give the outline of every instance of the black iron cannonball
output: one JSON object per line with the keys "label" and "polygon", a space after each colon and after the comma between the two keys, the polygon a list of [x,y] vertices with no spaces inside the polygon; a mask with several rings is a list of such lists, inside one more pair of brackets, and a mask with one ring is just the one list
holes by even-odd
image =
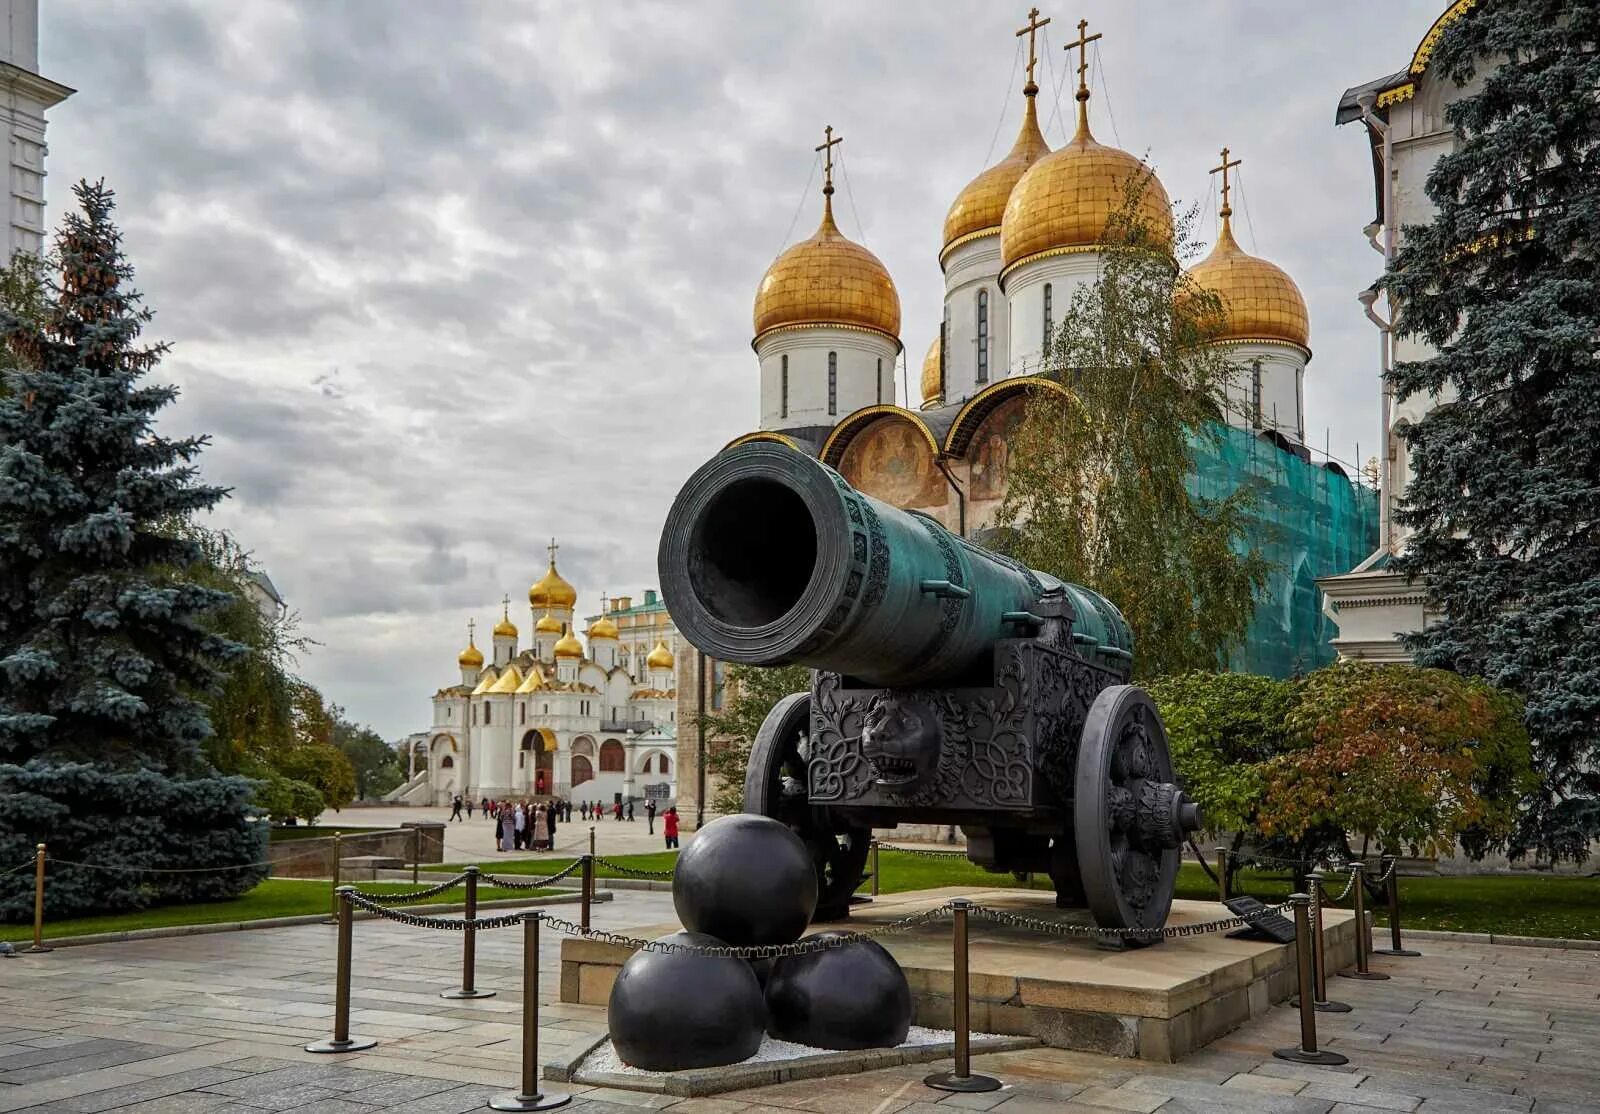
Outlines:
{"label": "black iron cannonball", "polygon": [[[762,992],[750,965],[743,959],[640,950],[626,961],[611,990],[608,1007],[608,1027],[615,1053],[626,1064],[648,1071],[667,1071],[728,1065],[751,1057],[760,1046],[766,1019]],[[659,938],[661,942],[713,947],[727,942],[700,933],[680,932]]]}
{"label": "black iron cannonball", "polygon": [[686,930],[710,934],[737,946],[761,946],[791,943],[798,939],[815,912],[818,890],[816,870],[805,844],[784,824],[772,818],[746,813],[721,817],[704,826],[678,857],[673,873],[673,896],[676,913]]}
{"label": "black iron cannonball", "polygon": [[[778,958],[766,985],[768,1032],[776,1038],[821,1048],[841,1050],[896,1047],[905,1041],[912,1019],[912,996],[903,970],[889,952],[873,940],[857,939],[840,947]],[[808,941],[848,935],[837,930],[808,936]]]}

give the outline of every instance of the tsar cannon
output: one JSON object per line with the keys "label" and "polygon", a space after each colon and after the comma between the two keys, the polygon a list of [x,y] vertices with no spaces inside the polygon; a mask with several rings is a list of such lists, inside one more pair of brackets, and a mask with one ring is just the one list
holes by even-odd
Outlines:
{"label": "tsar cannon", "polygon": [[813,670],[810,690],[786,697],[770,712],[752,745],[743,809],[787,822],[810,846],[819,875],[818,919],[841,917],[864,875],[872,829],[910,823],[961,826],[971,861],[991,871],[1048,873],[1062,907],[1087,907],[1102,927],[1160,927],[1169,913],[1184,835],[1201,823],[1197,808],[1175,782],[1165,730],[1150,696],[1129,682],[1133,657],[1130,627],[1106,598],[972,544],[925,514],[894,508],[857,491],[830,467],[780,444],[758,442],[727,449],[693,473],[671,506],[659,548],[658,571],[669,611],[682,635],[713,659],[755,665],[803,664]]}

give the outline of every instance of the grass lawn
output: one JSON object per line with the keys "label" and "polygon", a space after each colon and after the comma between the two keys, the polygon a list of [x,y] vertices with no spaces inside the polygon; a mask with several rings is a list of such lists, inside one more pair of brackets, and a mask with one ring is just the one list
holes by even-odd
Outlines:
{"label": "grass lawn", "polygon": [[[44,936],[49,938],[171,926],[222,923],[329,912],[330,905],[330,884],[326,881],[287,879],[268,879],[238,898],[214,902],[166,906],[130,913],[83,917],[44,923]],[[481,886],[478,891],[480,900],[549,895],[557,890],[513,890],[499,887]],[[32,924],[0,924],[0,941],[32,941]],[[404,893],[414,889],[407,883],[363,883],[357,888],[366,893]],[[458,888],[431,900],[443,903],[460,902],[465,890]]]}

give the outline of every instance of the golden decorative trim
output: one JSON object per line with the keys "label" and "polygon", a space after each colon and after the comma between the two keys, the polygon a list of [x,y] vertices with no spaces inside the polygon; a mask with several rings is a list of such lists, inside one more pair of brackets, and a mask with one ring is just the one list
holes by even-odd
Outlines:
{"label": "golden decorative trim", "polygon": [[943,272],[948,256],[956,249],[970,242],[987,237],[1000,235],[1002,228],[998,225],[989,227],[964,234],[951,241],[942,248],[937,259]]}
{"label": "golden decorative trim", "polygon": [[917,413],[892,404],[881,404],[861,408],[850,413],[831,431],[817,458],[831,467],[837,467],[845,449],[855,434],[878,417],[897,416],[905,420],[922,434],[930,450],[935,456],[939,455],[939,445],[937,440]]}
{"label": "golden decorative trim", "polygon": [[845,323],[820,321],[791,322],[769,328],[757,334],[751,341],[752,350],[756,350],[761,341],[774,334],[792,330],[815,329],[835,329],[845,331],[861,332],[884,337],[894,343],[897,353],[903,350],[903,345],[898,337],[883,330],[869,327]]}
{"label": "golden decorative trim", "polygon": [[782,444],[797,451],[803,451],[798,443],[792,438],[784,434],[770,431],[756,431],[739,436],[723,446],[723,451],[743,444],[755,442],[770,442]]}
{"label": "golden decorative trim", "polygon": [[1079,254],[1096,253],[1106,250],[1107,245],[1097,244],[1087,245],[1073,245],[1048,249],[1025,256],[1004,267],[1000,272],[997,281],[1004,294],[1007,277],[1015,270],[1031,262],[1054,257]]}
{"label": "golden decorative trim", "polygon": [[961,455],[969,445],[970,438],[983,419],[1009,396],[1021,392],[1039,389],[1056,393],[1066,399],[1072,399],[1072,393],[1055,380],[1041,376],[1031,375],[999,380],[973,396],[960,408],[946,436],[942,455]]}
{"label": "golden decorative trim", "polygon": [[1456,0],[1435,21],[1416,49],[1409,70],[1413,75],[1420,75],[1425,71],[1439,40],[1448,26],[1462,17],[1471,9],[1477,5],[1478,0]]}
{"label": "golden decorative trim", "polygon": [[1313,352],[1306,346],[1280,338],[1243,336],[1241,337],[1229,337],[1214,342],[1221,347],[1227,347],[1242,344],[1255,344],[1273,347],[1284,347],[1302,354],[1309,363]]}
{"label": "golden decorative trim", "polygon": [[1416,88],[1414,81],[1380,93],[1376,99],[1376,107],[1386,107],[1403,102],[1415,96]]}

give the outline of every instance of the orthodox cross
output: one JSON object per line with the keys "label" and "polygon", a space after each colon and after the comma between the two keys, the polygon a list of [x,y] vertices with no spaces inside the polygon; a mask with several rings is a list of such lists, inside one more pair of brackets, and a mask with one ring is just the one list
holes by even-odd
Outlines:
{"label": "orthodox cross", "polygon": [[842,137],[834,137],[831,125],[827,125],[825,129],[825,142],[814,149],[825,154],[825,180],[824,195],[831,195],[834,191],[832,180],[833,161],[831,147],[842,143]]}
{"label": "orthodox cross", "polygon": [[1025,90],[1029,89],[1038,90],[1034,78],[1034,71],[1037,61],[1035,51],[1035,39],[1037,31],[1050,23],[1051,19],[1038,20],[1039,8],[1033,7],[1028,14],[1029,22],[1027,26],[1016,31],[1015,35],[1019,38],[1026,33],[1029,39],[1029,52]]}
{"label": "orthodox cross", "polygon": [[1228,171],[1232,168],[1240,166],[1243,161],[1239,159],[1229,160],[1230,148],[1224,147],[1221,151],[1221,165],[1210,170],[1211,174],[1221,173],[1222,177],[1221,192],[1221,206],[1220,215],[1225,218],[1231,216],[1232,212],[1229,199],[1230,185]]}
{"label": "orthodox cross", "polygon": [[1088,25],[1086,20],[1080,20],[1078,25],[1079,33],[1079,39],[1075,42],[1066,44],[1064,49],[1069,51],[1075,47],[1080,51],[1078,70],[1080,82],[1079,87],[1079,99],[1086,99],[1087,95],[1086,74],[1087,70],[1086,51],[1087,45],[1102,38],[1102,32],[1091,35],[1085,34]]}
{"label": "orthodox cross", "polygon": [[469,645],[475,645],[475,620],[470,618],[469,619],[468,625],[469,629]]}
{"label": "orthodox cross", "polygon": [[555,566],[556,556],[558,546],[554,537],[552,537],[547,549],[549,556],[550,564],[552,568]]}
{"label": "orthodox cross", "polygon": [[503,614],[505,618],[509,619],[509,595],[507,594],[503,596]]}

